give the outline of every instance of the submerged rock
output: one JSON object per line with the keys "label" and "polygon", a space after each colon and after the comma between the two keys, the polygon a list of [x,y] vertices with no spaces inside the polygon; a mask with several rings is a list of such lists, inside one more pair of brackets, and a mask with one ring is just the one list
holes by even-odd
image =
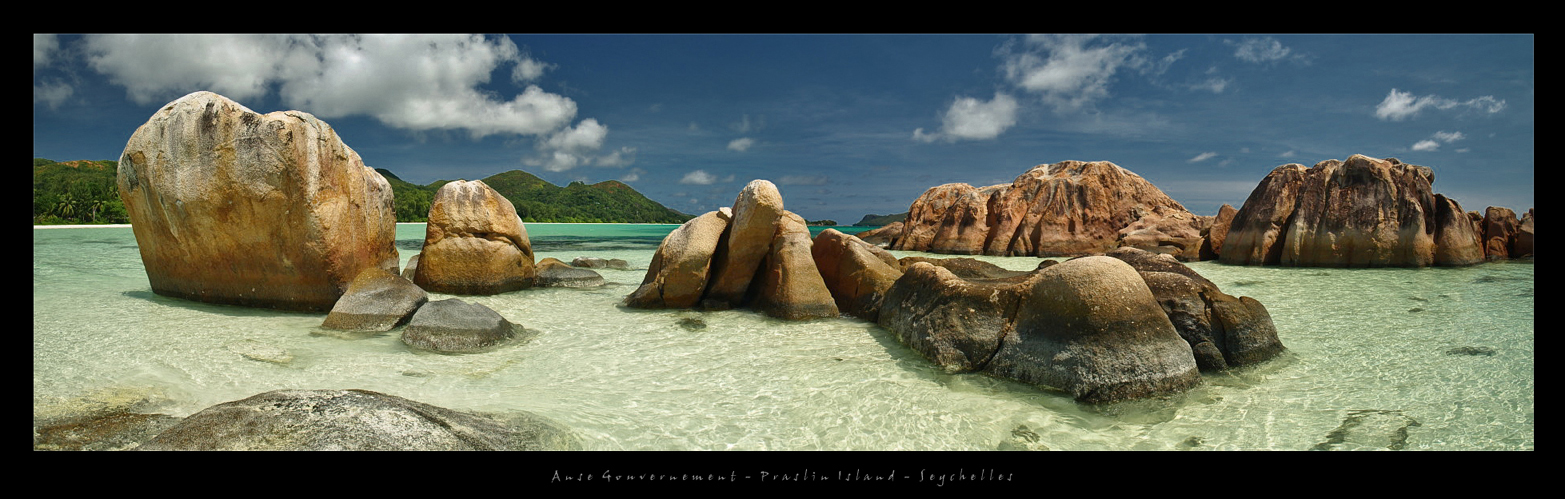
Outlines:
{"label": "submerged rock", "polygon": [[285,349],[266,343],[248,339],[227,344],[226,349],[239,354],[247,359],[278,364],[287,364],[292,362],[294,358],[292,354]]}
{"label": "submerged rock", "polygon": [[277,390],[209,407],[159,434],[134,450],[569,450],[581,448],[578,440],[567,428],[540,416],[523,412],[501,415],[457,411],[367,390]]}
{"label": "submerged rock", "polygon": [[572,287],[577,288],[603,286],[606,282],[602,276],[596,272],[583,268],[574,267],[554,258],[547,258],[537,263],[535,285],[539,287]]}
{"label": "submerged rock", "polygon": [[328,124],[305,112],[291,111],[260,114],[213,92],[194,92],[164,106],[132,134],[118,162],[117,183],[120,198],[129,217],[152,290],[161,295],[207,302],[303,311],[328,311],[362,270],[379,267],[395,272],[400,259],[395,245],[395,218],[390,184],[348,147]]}
{"label": "submerged rock", "polygon": [[1327,434],[1324,440],[1309,450],[1368,450],[1379,449],[1400,450],[1406,447],[1409,436],[1409,428],[1421,426],[1419,422],[1396,410],[1352,410],[1338,427]]}
{"label": "submerged rock", "polygon": [[489,350],[517,338],[520,327],[515,325],[493,310],[481,304],[464,302],[456,297],[444,300],[432,301],[419,308],[403,331],[402,341],[411,347],[443,353],[475,353]]}
{"label": "submerged rock", "polygon": [[388,331],[407,322],[418,308],[428,302],[428,294],[408,279],[385,270],[376,268],[365,270],[351,283],[346,293],[334,306],[321,325],[325,329],[352,331]]}

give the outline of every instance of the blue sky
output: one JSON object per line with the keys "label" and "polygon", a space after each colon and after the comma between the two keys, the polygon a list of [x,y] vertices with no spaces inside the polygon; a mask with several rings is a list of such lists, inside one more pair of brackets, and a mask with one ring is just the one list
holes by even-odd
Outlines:
{"label": "blue sky", "polygon": [[214,90],[260,113],[297,109],[324,119],[368,164],[420,184],[443,179],[476,179],[518,168],[553,182],[620,180],[667,206],[695,215],[730,204],[744,183],[760,177],[778,183],[787,208],[807,218],[853,223],[864,215],[903,212],[924,189],[953,181],[982,186],[1008,182],[1034,165],[1070,160],[1107,160],[1140,174],[1197,214],[1213,215],[1223,202],[1239,207],[1258,182],[1276,166],[1367,154],[1433,167],[1436,189],[1473,211],[1499,205],[1523,212],[1534,205],[1534,35],[996,35],[120,35],[34,35],[34,156],[58,160],[117,159],[131,133],[165,103],[195,90]]}

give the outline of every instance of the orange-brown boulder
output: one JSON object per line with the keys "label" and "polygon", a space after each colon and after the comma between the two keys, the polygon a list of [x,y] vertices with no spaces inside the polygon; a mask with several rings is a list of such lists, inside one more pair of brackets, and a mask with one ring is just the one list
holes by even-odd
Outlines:
{"label": "orange-brown boulder", "polygon": [[532,287],[536,273],[534,257],[525,228],[512,203],[482,181],[457,180],[444,185],[434,194],[426,227],[426,237],[413,281],[427,291],[463,295],[490,295]]}

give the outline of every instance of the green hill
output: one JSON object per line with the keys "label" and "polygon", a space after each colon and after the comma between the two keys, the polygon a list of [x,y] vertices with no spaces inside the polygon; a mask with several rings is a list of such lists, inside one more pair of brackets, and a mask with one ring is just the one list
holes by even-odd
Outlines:
{"label": "green hill", "polygon": [[[481,179],[512,202],[523,222],[634,223],[682,223],[693,217],[669,208],[647,198],[629,186],[617,181],[605,181],[590,185],[575,181],[564,187],[555,186],[527,172],[515,170]],[[117,162],[112,160],[59,162],[35,157],[33,176],[33,223],[39,225],[64,224],[97,224],[130,223],[119,197],[116,184]],[[425,222],[435,192],[448,181],[443,180],[422,186],[404,181],[388,170],[376,169],[393,188],[395,216],[399,222]]]}
{"label": "green hill", "polygon": [[35,158],[33,174],[33,223],[39,225],[68,224],[116,224],[129,223],[128,216],[119,198],[116,182],[117,161],[109,160],[91,161],[85,160],[58,162],[42,158]]}
{"label": "green hill", "polygon": [[[559,187],[522,170],[512,170],[481,179],[485,183],[511,201],[524,222],[621,223],[682,223],[692,216],[668,208],[645,197],[626,184],[611,180],[589,185],[579,182],[573,182],[564,187]],[[441,180],[422,187],[402,181],[388,171],[378,170],[392,184],[395,196],[398,221],[425,221],[434,192],[449,180]]]}

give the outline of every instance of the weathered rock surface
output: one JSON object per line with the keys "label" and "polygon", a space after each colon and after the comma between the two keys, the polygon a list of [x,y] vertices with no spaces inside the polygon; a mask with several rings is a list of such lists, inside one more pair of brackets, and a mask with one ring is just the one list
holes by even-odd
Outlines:
{"label": "weathered rock surface", "polygon": [[[1294,163],[1276,168],[1259,184],[1236,215],[1218,257],[1224,264],[1356,267],[1463,265],[1474,264],[1471,239],[1475,232],[1462,223],[1463,214],[1457,202],[1433,193],[1434,173],[1427,167],[1402,163],[1395,158],[1377,159],[1355,154],[1346,161],[1328,160],[1309,168]],[[1497,247],[1485,247],[1492,259]]]}
{"label": "weathered rock surface", "polygon": [[1521,221],[1518,226],[1516,236],[1513,245],[1512,258],[1519,258],[1529,257],[1533,255],[1534,247],[1534,209],[1529,209],[1526,215],[1523,216]]}
{"label": "weathered rock surface", "polygon": [[209,407],[169,428],[134,450],[579,450],[579,440],[566,428],[541,416],[523,412],[499,415],[457,411],[366,390],[277,390]]}
{"label": "weathered rock surface", "polygon": [[1005,337],[988,370],[1008,378],[1059,388],[1086,402],[1104,402],[1181,392],[1201,382],[1200,374],[1189,344],[1181,338],[1139,274],[1122,260],[1100,255],[1073,259],[1041,270],[1037,283],[1020,305],[1013,329]]}
{"label": "weathered rock surface", "polygon": [[1139,176],[1112,163],[1067,161],[1049,165],[1039,165],[1017,177],[1012,183],[979,188],[964,184],[947,184],[929,189],[912,205],[902,236],[893,249],[960,254],[981,254],[1007,256],[1071,256],[1102,253],[1122,245],[1140,245],[1194,259],[1198,254],[1203,221]]}
{"label": "weathered rock surface", "polygon": [[1222,293],[1215,284],[1172,257],[1131,248],[1119,248],[1106,255],[1126,262],[1139,273],[1179,333],[1190,345],[1201,370],[1217,370],[1251,364],[1272,358],[1284,350],[1269,314],[1262,303],[1248,297],[1238,298]]}
{"label": "weathered rock surface", "polygon": [[959,257],[953,258],[933,258],[910,256],[898,259],[899,266],[905,271],[914,264],[922,262],[945,268],[958,277],[966,279],[991,279],[1015,277],[1029,272],[1008,270],[991,263],[976,259]]}
{"label": "weathered rock surface", "polygon": [[835,317],[840,314],[833,297],[814,261],[810,233],[805,219],[785,210],[776,225],[776,232],[768,254],[761,264],[750,285],[756,288],[755,297],[747,305],[774,317],[791,320]]}
{"label": "weathered rock surface", "polygon": [[372,268],[364,271],[350,283],[347,291],[333,307],[320,327],[327,329],[354,331],[388,331],[407,322],[418,308],[428,301],[428,293],[405,278],[380,268]]}
{"label": "weathered rock surface", "polygon": [[1486,210],[1482,221],[1483,233],[1483,247],[1485,255],[1488,260],[1510,259],[1517,232],[1518,220],[1513,210],[1507,208],[1490,206]]}
{"label": "weathered rock surface", "polygon": [[604,285],[606,282],[600,274],[586,268],[579,268],[553,258],[546,258],[537,262],[535,283],[536,287],[594,287]]}
{"label": "weathered rock surface", "polygon": [[719,246],[711,262],[711,276],[704,299],[708,308],[731,308],[743,305],[749,285],[762,261],[770,251],[770,246],[777,234],[777,226],[784,210],[781,194],[772,182],[764,180],[753,180],[742,189],[733,206],[725,243]]}
{"label": "weathered rock surface", "polygon": [[1447,266],[1464,266],[1483,262],[1485,258],[1481,236],[1457,201],[1448,198],[1441,194],[1435,194],[1434,201],[1435,241],[1434,265]]}
{"label": "weathered rock surface", "polygon": [[443,353],[474,353],[486,351],[517,339],[524,330],[488,307],[481,304],[466,302],[456,298],[427,302],[415,312],[402,334],[402,341],[411,347]]}
{"label": "weathered rock surface", "polygon": [[395,271],[399,261],[395,243],[395,222],[390,184],[348,147],[328,124],[305,112],[289,111],[261,115],[213,92],[194,92],[164,106],[132,135],[118,163],[118,192],[131,221],[151,287],[158,294],[208,302],[305,311],[328,311],[361,270],[377,267]]}
{"label": "weathered rock surface", "polygon": [[536,274],[532,249],[525,228],[512,203],[481,181],[467,181],[457,180],[444,185],[434,194],[426,227],[426,236],[414,280],[420,287],[432,292],[466,295],[490,295],[527,288],[532,285]]}
{"label": "weathered rock surface", "polygon": [[947,268],[922,261],[912,263],[887,291],[878,314],[877,322],[895,334],[902,343],[950,373],[983,371],[1000,347],[1002,337],[1008,332],[1024,295],[1032,290],[1032,282],[1021,279],[969,279],[960,277]]}
{"label": "weathered rock surface", "polygon": [[1221,252],[1232,222],[1237,214],[1238,210],[1225,202],[1219,210],[1205,234],[1205,238],[1201,247],[1199,260],[1210,260],[1217,259]]}
{"label": "weathered rock surface", "polygon": [[831,229],[826,229],[816,236],[811,249],[816,266],[825,284],[834,298],[839,311],[873,322],[877,320],[882,300],[890,287],[903,273],[896,258],[883,249],[859,238]]}
{"label": "weathered rock surface", "polygon": [[728,230],[731,211],[726,207],[691,219],[665,237],[655,253],[641,286],[626,298],[625,305],[636,308],[690,308],[698,304],[707,288],[710,267],[716,251]]}

